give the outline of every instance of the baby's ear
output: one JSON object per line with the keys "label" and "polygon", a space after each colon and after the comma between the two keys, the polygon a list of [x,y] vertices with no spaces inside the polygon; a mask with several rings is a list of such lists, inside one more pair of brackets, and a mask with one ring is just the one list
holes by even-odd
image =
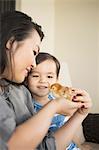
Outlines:
{"label": "baby's ear", "polygon": [[7,50],[10,50],[14,41],[14,38],[13,37],[11,38],[7,41],[6,46]]}

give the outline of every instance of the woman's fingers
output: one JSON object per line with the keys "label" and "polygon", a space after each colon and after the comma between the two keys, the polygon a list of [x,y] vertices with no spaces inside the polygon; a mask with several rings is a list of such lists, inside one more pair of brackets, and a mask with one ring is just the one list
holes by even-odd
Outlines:
{"label": "woman's fingers", "polygon": [[91,101],[91,99],[88,93],[84,90],[79,89],[75,89],[75,93],[74,91],[75,95],[73,98],[73,101],[77,102],[80,101],[83,103],[90,101]]}
{"label": "woman's fingers", "polygon": [[64,98],[59,98],[54,100],[57,102],[58,102],[58,112],[56,113],[60,113],[66,115],[72,115],[76,110],[77,112],[77,109],[82,107],[82,103],[80,102],[75,102],[68,100],[67,100]]}

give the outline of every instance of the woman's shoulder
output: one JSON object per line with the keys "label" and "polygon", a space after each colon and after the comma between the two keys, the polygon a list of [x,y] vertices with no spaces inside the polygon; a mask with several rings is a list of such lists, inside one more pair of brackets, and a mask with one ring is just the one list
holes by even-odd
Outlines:
{"label": "woman's shoulder", "polygon": [[3,95],[0,95],[1,98],[4,102],[7,108],[11,110],[13,113],[16,119],[17,124],[21,124],[19,123],[22,122],[25,118],[25,120],[29,118],[30,117],[32,116],[30,115],[34,113],[33,103],[32,102],[32,98],[30,93],[27,88],[23,85],[19,85],[15,84],[11,83],[13,84],[9,84],[6,90]]}
{"label": "woman's shoulder", "polygon": [[8,90],[10,94],[14,95],[14,94],[18,96],[21,95],[23,95],[23,97],[30,95],[31,95],[29,91],[25,86],[26,85],[21,84],[17,85],[19,84],[9,84],[8,87],[9,85],[8,89],[9,88]]}
{"label": "woman's shoulder", "polygon": [[30,102],[28,101],[32,101],[31,93],[29,91],[25,86],[21,84],[22,85],[12,85],[14,84],[10,85],[9,90],[9,94],[13,97],[17,98],[18,99],[19,97],[20,101],[21,101],[21,100],[27,103],[27,101]]}
{"label": "woman's shoulder", "polygon": [[27,105],[27,103],[31,103],[32,99],[31,95],[28,89],[22,84],[20,84],[20,85],[8,82],[6,82],[6,85],[2,93],[0,93],[0,99],[4,100],[5,101],[9,104],[11,104],[12,107],[12,105],[15,106],[22,104],[21,103],[25,105]]}
{"label": "woman's shoulder", "polygon": [[24,86],[26,85],[23,84],[10,84],[9,87],[13,90],[18,90],[16,91],[20,90],[25,92],[29,90]]}
{"label": "woman's shoulder", "polygon": [[[4,80],[4,79],[0,80],[0,84],[1,86],[0,86],[0,95],[6,95],[7,93],[11,93],[11,92],[19,92],[19,93],[16,94],[20,94],[21,92],[24,92],[24,93],[26,92],[29,93],[28,89],[23,84],[18,84],[7,80]],[[20,92],[19,91],[20,91]]]}
{"label": "woman's shoulder", "polygon": [[15,120],[15,116],[13,112],[10,108],[8,104],[6,99],[5,99],[4,95],[1,95],[0,93],[0,130],[3,132],[0,132],[2,137],[7,140],[8,139],[15,128],[16,124]]}

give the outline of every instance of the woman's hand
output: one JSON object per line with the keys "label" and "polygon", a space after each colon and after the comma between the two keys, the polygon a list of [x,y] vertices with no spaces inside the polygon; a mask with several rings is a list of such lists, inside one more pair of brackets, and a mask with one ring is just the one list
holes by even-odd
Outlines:
{"label": "woman's hand", "polygon": [[72,116],[74,113],[76,111],[80,108],[82,107],[82,103],[80,102],[76,102],[68,100],[64,98],[58,98],[56,99],[55,99],[57,107],[57,113],[65,115]]}
{"label": "woman's hand", "polygon": [[85,90],[77,89],[73,89],[73,101],[70,101],[64,98],[59,98],[55,99],[56,103],[57,103],[58,107],[57,113],[61,113],[60,114],[72,116],[74,113],[74,112],[78,111],[80,114],[87,115],[92,105],[92,103],[91,99],[89,95]]}
{"label": "woman's hand", "polygon": [[80,114],[87,115],[89,112],[92,106],[92,102],[90,97],[88,93],[84,90],[78,89],[77,90],[76,88],[75,93],[77,93],[73,100],[75,102],[79,102],[79,100],[82,104],[81,108],[78,109],[78,111]]}

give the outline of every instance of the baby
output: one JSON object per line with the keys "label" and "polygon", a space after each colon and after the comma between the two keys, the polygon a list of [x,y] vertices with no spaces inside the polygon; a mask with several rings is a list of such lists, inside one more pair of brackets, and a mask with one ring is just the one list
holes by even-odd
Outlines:
{"label": "baby", "polygon": [[[52,100],[56,97],[53,95],[53,91],[55,95],[55,92],[56,87],[61,87],[61,85],[57,83],[58,81],[59,74],[60,68],[60,64],[58,60],[53,56],[47,53],[41,53],[41,52],[37,55],[36,59],[37,65],[30,73],[27,80],[28,86],[29,89],[31,93],[33,98],[33,102],[35,107],[35,112],[37,112],[45,105],[51,100]],[[51,130],[55,132],[57,129],[64,125],[64,124],[68,119],[68,117],[63,116],[65,115],[56,114],[53,118],[49,130]],[[79,149],[75,143],[73,142],[71,142],[69,146],[65,149],[68,150],[77,150]],[[72,99],[74,95],[72,94],[67,96],[66,95],[66,99],[68,99],[72,100]],[[70,88],[62,88],[71,93],[73,92],[74,93],[72,89]],[[62,94],[64,93],[64,90],[61,90]]]}

